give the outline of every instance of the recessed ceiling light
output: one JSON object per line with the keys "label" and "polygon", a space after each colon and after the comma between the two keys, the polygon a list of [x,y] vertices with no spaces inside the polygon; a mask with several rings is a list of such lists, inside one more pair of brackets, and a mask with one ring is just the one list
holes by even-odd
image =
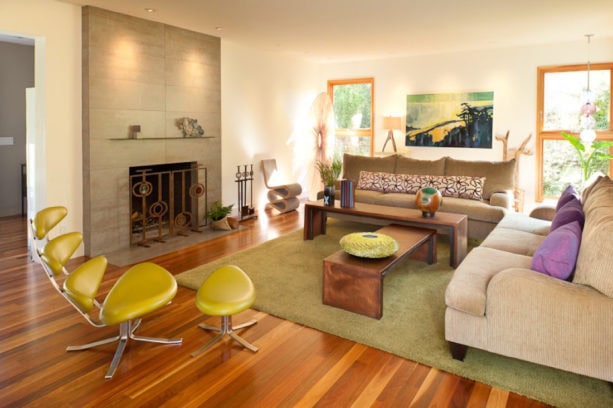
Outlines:
{"label": "recessed ceiling light", "polygon": [[152,8],[145,8],[144,10],[149,13],[157,12],[156,11],[156,9]]}
{"label": "recessed ceiling light", "polygon": [[222,28],[224,27],[218,26],[214,28],[218,31],[222,31],[224,29]]}

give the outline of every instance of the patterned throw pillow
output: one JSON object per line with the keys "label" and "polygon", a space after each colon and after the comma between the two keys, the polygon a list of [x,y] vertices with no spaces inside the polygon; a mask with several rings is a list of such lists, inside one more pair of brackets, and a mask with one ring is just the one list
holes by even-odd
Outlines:
{"label": "patterned throw pillow", "polygon": [[376,172],[361,171],[359,177],[357,189],[375,191],[381,192],[385,192],[383,185],[383,175],[388,173]]}
{"label": "patterned throw pillow", "polygon": [[433,187],[440,191],[443,196],[448,197],[454,197],[475,200],[481,200],[482,198],[485,177],[457,176],[440,176],[397,174],[381,172],[373,172],[361,171],[357,189],[375,191],[386,193],[395,193],[416,194],[421,189],[427,187]]}
{"label": "patterned throw pillow", "polygon": [[386,187],[385,193],[399,193],[416,194],[421,188],[429,186],[432,184],[432,176],[424,175],[418,175],[396,174],[394,178],[390,178],[390,183]]}
{"label": "patterned throw pillow", "polygon": [[485,177],[459,176],[440,176],[431,178],[433,186],[439,190],[444,197],[454,197],[475,200],[480,200],[482,199]]}

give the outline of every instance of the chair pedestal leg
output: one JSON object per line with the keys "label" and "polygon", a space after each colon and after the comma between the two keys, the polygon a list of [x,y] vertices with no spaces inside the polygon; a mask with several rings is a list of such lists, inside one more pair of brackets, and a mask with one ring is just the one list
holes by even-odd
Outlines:
{"label": "chair pedestal leg", "polygon": [[135,330],[140,326],[141,318],[134,321],[128,321],[120,323],[119,330],[119,335],[82,345],[74,346],[68,346],[65,351],[79,351],[114,342],[119,341],[111,364],[105,376],[105,379],[111,379],[113,376],[120,361],[128,341],[128,339],[139,341],[163,344],[182,344],[182,339],[157,338],[142,336],[138,336],[134,334]]}
{"label": "chair pedestal leg", "polygon": [[258,322],[254,320],[239,325],[235,327],[232,327],[232,321],[231,316],[221,316],[221,327],[215,327],[202,323],[197,326],[205,330],[218,332],[219,334],[212,339],[199,349],[191,354],[192,357],[195,357],[207,350],[214,344],[218,342],[223,336],[227,334],[234,340],[246,348],[253,352],[257,352],[258,348],[233,332],[237,330],[252,326]]}

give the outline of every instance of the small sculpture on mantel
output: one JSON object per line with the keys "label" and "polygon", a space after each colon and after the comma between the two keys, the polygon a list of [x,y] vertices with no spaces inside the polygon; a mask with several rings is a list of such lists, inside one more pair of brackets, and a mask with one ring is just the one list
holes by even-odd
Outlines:
{"label": "small sculpture on mantel", "polygon": [[503,143],[503,160],[506,161],[515,158],[514,181],[514,207],[515,211],[519,212],[523,211],[523,190],[519,189],[519,160],[521,155],[533,155],[533,150],[527,147],[527,146],[533,134],[529,134],[527,138],[525,138],[518,148],[508,148],[508,139],[510,134],[510,130],[503,136],[498,135],[494,137]]}
{"label": "small sculpture on mantel", "polygon": [[182,131],[184,137],[204,137],[204,130],[197,120],[192,118],[186,117],[178,118],[175,122],[177,127]]}

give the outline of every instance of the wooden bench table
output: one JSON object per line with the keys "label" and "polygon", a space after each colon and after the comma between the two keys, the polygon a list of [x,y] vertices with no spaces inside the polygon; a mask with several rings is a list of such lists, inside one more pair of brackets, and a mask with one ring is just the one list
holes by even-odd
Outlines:
{"label": "wooden bench table", "polygon": [[393,237],[399,244],[399,250],[390,257],[377,259],[361,258],[347,254],[343,249],[323,259],[323,280],[322,295],[324,304],[336,307],[378,319],[382,318],[383,308],[383,279],[389,270],[406,257],[431,264],[436,262],[436,231],[427,229],[391,224],[380,229],[376,232]]}

